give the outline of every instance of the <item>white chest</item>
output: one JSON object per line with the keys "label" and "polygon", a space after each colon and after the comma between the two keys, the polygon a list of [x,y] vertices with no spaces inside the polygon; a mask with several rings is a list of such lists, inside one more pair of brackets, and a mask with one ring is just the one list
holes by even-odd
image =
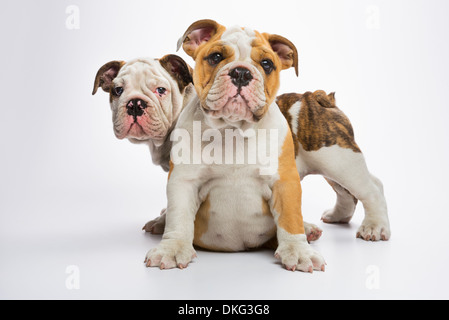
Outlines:
{"label": "white chest", "polygon": [[245,166],[226,170],[224,175],[215,176],[202,186],[200,196],[205,200],[197,215],[195,223],[195,244],[210,249],[224,251],[240,251],[261,246],[275,235],[275,225],[267,201],[271,196],[271,190],[267,180],[259,176],[256,169]]}

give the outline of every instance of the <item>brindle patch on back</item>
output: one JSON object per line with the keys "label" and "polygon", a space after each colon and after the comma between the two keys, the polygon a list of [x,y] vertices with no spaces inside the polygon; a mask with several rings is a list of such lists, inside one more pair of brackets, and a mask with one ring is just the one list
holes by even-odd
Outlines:
{"label": "brindle patch on back", "polygon": [[298,117],[297,132],[292,132],[295,143],[296,156],[298,153],[299,142],[306,151],[316,151],[323,147],[329,147],[334,145],[338,145],[343,148],[351,149],[355,152],[362,152],[355,141],[352,125],[347,117],[335,104],[334,92],[328,95],[323,91],[321,91],[309,92],[302,94],[291,93],[282,95],[277,98],[277,103],[280,109],[288,121],[291,128],[293,128],[292,117],[289,110],[296,102],[301,101],[301,106]]}

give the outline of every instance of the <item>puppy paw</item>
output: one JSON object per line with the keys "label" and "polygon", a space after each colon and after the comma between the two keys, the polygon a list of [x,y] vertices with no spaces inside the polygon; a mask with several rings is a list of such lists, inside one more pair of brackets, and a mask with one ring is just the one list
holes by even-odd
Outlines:
{"label": "puppy paw", "polygon": [[186,268],[191,261],[196,257],[196,253],[193,247],[192,243],[187,243],[182,240],[178,240],[166,239],[162,240],[158,247],[153,249],[148,252],[146,256],[145,261],[147,267],[158,267],[162,270],[165,269],[169,269],[178,268],[182,269]]}
{"label": "puppy paw", "polygon": [[310,223],[304,222],[304,226],[307,238],[308,243],[309,242],[318,240],[321,236],[322,234],[322,230],[318,227],[315,225]]}
{"label": "puppy paw", "polygon": [[370,221],[367,219],[365,219],[359,229],[358,229],[356,237],[368,241],[386,241],[390,239],[391,235],[390,227],[388,221],[387,223],[379,221]]}
{"label": "puppy paw", "polygon": [[341,212],[334,208],[332,209],[326,210],[322,215],[321,219],[324,223],[333,224],[348,224],[352,217],[352,214],[348,215],[347,213]]}
{"label": "puppy paw", "polygon": [[165,229],[165,221],[166,209],[163,209],[159,217],[153,220],[146,223],[142,230],[149,233],[159,235],[159,234],[163,234]]}
{"label": "puppy paw", "polygon": [[297,270],[299,271],[313,273],[313,270],[325,271],[325,266],[326,264],[323,257],[319,253],[312,249],[304,237],[304,238],[297,241],[293,241],[285,242],[279,245],[278,249],[276,250],[275,257],[280,260],[284,267],[288,270],[293,271]]}

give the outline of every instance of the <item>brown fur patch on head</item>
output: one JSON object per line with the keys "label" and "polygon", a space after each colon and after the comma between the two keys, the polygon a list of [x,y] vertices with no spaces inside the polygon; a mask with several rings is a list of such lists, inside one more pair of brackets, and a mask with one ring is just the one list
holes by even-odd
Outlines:
{"label": "brown fur patch on head", "polygon": [[272,49],[278,56],[282,64],[282,69],[284,70],[293,67],[295,68],[295,72],[297,76],[299,75],[298,58],[298,52],[295,45],[289,40],[279,35],[265,33],[263,34],[268,41]]}
{"label": "brown fur patch on head", "polygon": [[126,62],[122,61],[110,61],[104,65],[99,69],[97,73],[94,81],[94,85],[92,95],[95,95],[100,86],[105,92],[110,93],[112,86],[112,82],[117,76],[120,70]]}
{"label": "brown fur patch on head", "polygon": [[[269,106],[272,104],[276,97],[277,92],[280,86],[280,71],[293,67],[295,68],[296,75],[298,75],[298,53],[294,44],[284,37],[277,35],[265,33],[260,33],[255,30],[256,38],[252,44],[253,45],[251,56],[252,60],[259,64],[259,68],[264,76],[265,86],[265,95],[267,98],[267,103],[264,109],[260,109],[259,114],[254,115],[260,118],[265,114]],[[274,71],[268,75],[261,69],[260,64],[263,60],[268,58],[273,61],[276,67]]]}
{"label": "brown fur patch on head", "polygon": [[[257,111],[255,115],[258,119],[262,118],[268,109],[268,107],[272,104],[276,97],[277,92],[280,86],[280,71],[283,70],[283,66],[281,60],[278,55],[274,52],[269,41],[269,34],[262,34],[256,31],[255,30],[256,37],[252,44],[251,54],[251,58],[255,63],[256,67],[257,67],[264,78],[264,91],[266,99],[266,103],[265,107]],[[271,73],[267,75],[264,71],[260,64],[265,58],[273,61],[275,68]]]}
{"label": "brown fur patch on head", "polygon": [[295,141],[301,144],[305,151],[316,151],[323,147],[329,147],[334,145],[338,145],[343,148],[351,149],[355,152],[362,152],[355,141],[352,125],[347,117],[335,104],[335,93],[327,94],[323,91],[320,90],[313,92],[307,92],[302,95],[298,94],[286,94],[278,97],[277,104],[288,121],[289,125],[293,128],[293,118],[289,110],[296,102],[301,101],[301,106],[297,116],[298,122],[295,126],[299,129],[295,132],[291,132]]}
{"label": "brown fur patch on head", "polygon": [[[196,59],[195,67],[193,75],[193,82],[203,107],[207,108],[206,104],[204,103],[217,75],[223,65],[228,63],[234,59],[235,55],[233,50],[228,46],[223,45],[222,41],[211,41],[203,44],[199,50],[195,53]],[[220,53],[226,58],[216,66],[211,66],[206,60],[207,57],[214,53]],[[223,33],[225,29],[223,29],[219,36]]]}
{"label": "brown fur patch on head", "polygon": [[217,23],[216,21],[208,19],[204,19],[195,22],[189,26],[182,37],[178,40],[177,51],[182,46],[185,52],[196,60],[197,51],[203,44],[211,40],[215,40],[215,38],[219,36],[223,33],[226,28]]}
{"label": "brown fur patch on head", "polygon": [[192,74],[192,69],[183,59],[176,55],[169,54],[161,58],[159,61],[162,67],[177,81],[180,92],[183,93],[184,89],[191,83],[193,83]]}

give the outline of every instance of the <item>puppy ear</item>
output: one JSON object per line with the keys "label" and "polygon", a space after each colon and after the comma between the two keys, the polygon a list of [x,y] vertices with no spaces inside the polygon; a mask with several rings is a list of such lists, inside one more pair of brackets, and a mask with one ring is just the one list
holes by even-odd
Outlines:
{"label": "puppy ear", "polygon": [[220,27],[224,28],[215,21],[213,20],[200,20],[193,23],[186,31],[182,37],[178,40],[177,47],[177,52],[182,45],[184,50],[189,56],[194,57],[194,53],[200,45],[208,41],[216,34]]}
{"label": "puppy ear", "polygon": [[193,82],[192,75],[192,69],[183,59],[176,55],[170,55],[163,56],[159,61],[162,66],[177,82],[181,93],[182,93],[186,86]]}
{"label": "puppy ear", "polygon": [[279,35],[271,34],[264,33],[263,36],[269,41],[270,45],[274,52],[276,52],[282,63],[283,69],[287,69],[291,67],[295,68],[296,75],[298,76],[299,72],[298,67],[298,54],[297,50],[295,46],[292,42],[285,38]]}
{"label": "puppy ear", "polygon": [[101,67],[98,71],[96,75],[92,95],[95,95],[100,86],[105,92],[109,93],[112,86],[112,82],[118,74],[121,67],[126,63],[123,61],[110,61]]}

